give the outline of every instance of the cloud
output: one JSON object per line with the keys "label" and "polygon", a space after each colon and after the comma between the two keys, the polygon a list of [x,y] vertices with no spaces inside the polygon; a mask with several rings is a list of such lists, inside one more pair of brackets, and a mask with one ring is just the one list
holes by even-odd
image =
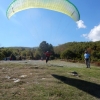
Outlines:
{"label": "cloud", "polygon": [[80,20],[75,23],[77,23],[77,27],[80,29],[81,28],[86,28],[86,26],[85,26],[83,21],[81,20]]}
{"label": "cloud", "polygon": [[97,26],[96,26],[92,29],[91,30],[89,33],[90,34],[84,34],[81,36],[85,37],[85,38],[90,40],[91,41],[96,42],[94,41],[99,41],[100,39],[100,24]]}

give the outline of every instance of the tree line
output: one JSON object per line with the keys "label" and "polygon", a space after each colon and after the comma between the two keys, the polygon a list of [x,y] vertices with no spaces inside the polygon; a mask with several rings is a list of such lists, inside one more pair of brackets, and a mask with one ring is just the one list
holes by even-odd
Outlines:
{"label": "tree line", "polygon": [[39,46],[40,47],[27,48],[29,47],[6,47],[8,48],[1,47],[0,50],[0,60],[27,60],[25,59],[30,60],[36,60],[41,59],[41,56],[44,60],[45,58],[45,52],[48,51],[52,53],[51,59],[52,58],[53,60],[53,56],[54,52],[52,44],[47,43],[46,41],[42,41]]}
{"label": "tree line", "polygon": [[51,52],[52,54],[50,58],[51,59],[62,59],[72,61],[80,61],[80,62],[84,61],[84,57],[83,57],[85,49],[86,50],[90,53],[91,57],[91,61],[93,62],[98,61],[100,61],[100,41],[94,42],[70,42],[63,44],[62,44],[58,46],[53,46],[53,45],[46,42],[47,41],[42,41],[39,45],[38,47],[29,48],[27,47],[9,47],[5,48],[3,47],[0,48],[0,60],[6,59],[17,60],[27,59],[30,60],[36,60],[41,59],[41,56],[44,60],[45,58],[45,54],[43,54],[47,51]]}
{"label": "tree line", "polygon": [[91,57],[91,61],[93,62],[98,61],[100,61],[100,41],[96,41],[98,42],[71,42],[60,45],[54,48],[55,53],[59,54],[61,59],[65,59],[68,60],[71,59],[69,60],[80,61],[84,61],[84,51],[86,50],[90,53]]}

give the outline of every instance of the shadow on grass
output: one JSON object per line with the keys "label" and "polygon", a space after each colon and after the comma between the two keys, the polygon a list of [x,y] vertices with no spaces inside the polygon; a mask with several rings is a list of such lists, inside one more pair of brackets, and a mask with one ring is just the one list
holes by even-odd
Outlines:
{"label": "shadow on grass", "polygon": [[52,76],[58,79],[67,84],[75,87],[87,93],[92,95],[93,96],[94,96],[98,98],[100,98],[100,85],[99,85],[95,83],[89,82],[82,80],[78,79],[70,78],[63,76],[53,74]]}

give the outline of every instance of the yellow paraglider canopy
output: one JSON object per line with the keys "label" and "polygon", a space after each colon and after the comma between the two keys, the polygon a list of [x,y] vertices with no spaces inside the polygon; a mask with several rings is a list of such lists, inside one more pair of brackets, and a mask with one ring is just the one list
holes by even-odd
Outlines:
{"label": "yellow paraglider canopy", "polygon": [[73,4],[68,0],[14,0],[10,5],[8,8],[6,14],[7,12],[7,17],[9,18],[15,14],[16,13],[23,10],[31,8],[42,8],[55,11],[65,14],[69,16],[75,21],[81,20],[80,19],[80,15],[78,10],[74,4]]}

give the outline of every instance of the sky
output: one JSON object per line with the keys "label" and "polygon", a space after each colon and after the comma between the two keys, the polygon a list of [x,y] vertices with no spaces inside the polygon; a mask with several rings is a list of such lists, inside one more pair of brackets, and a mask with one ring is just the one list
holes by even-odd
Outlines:
{"label": "sky", "polygon": [[0,47],[38,47],[42,41],[46,41],[48,43],[54,45],[52,46],[57,46],[65,43],[72,42],[83,42],[94,41],[92,42],[99,41],[100,39],[100,0],[68,0],[71,2],[76,6],[80,14],[80,20],[76,22],[73,19],[66,15],[55,11],[44,9],[36,8],[24,10],[15,14],[9,19],[7,18],[6,13],[8,7],[12,1],[13,0],[0,0]]}

